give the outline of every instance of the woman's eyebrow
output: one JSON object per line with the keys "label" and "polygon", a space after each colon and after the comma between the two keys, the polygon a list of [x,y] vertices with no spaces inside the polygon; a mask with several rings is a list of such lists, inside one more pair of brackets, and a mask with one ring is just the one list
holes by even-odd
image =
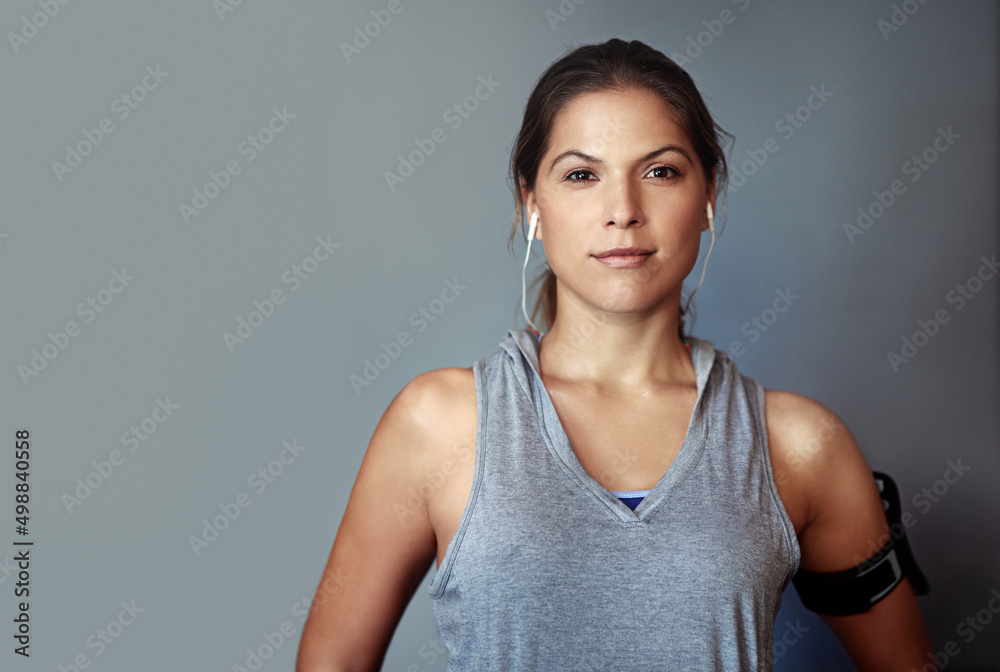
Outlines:
{"label": "woman's eyebrow", "polygon": [[[587,154],[579,150],[572,149],[564,152],[555,157],[551,163],[549,172],[562,160],[571,156],[577,157],[585,161],[603,165],[604,162],[598,158]],[[680,145],[669,144],[652,151],[641,157],[636,161],[639,163],[649,160],[663,153],[671,151],[681,153],[691,164],[693,162],[687,151]]]}

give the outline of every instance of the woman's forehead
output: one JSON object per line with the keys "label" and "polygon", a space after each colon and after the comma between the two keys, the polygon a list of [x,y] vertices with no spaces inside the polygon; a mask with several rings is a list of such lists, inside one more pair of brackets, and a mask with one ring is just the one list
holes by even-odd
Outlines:
{"label": "woman's forehead", "polygon": [[593,156],[615,155],[625,153],[642,155],[655,145],[676,144],[691,149],[691,143],[684,130],[677,122],[673,110],[654,93],[643,90],[630,89],[625,91],[609,90],[580,94],[566,104],[554,120],[548,153],[559,153],[573,147]]}

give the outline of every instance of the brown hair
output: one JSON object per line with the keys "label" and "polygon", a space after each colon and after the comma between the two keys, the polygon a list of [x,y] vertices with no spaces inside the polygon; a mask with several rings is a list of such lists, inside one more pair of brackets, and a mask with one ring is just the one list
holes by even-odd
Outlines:
{"label": "brown hair", "polygon": [[[527,102],[521,127],[511,152],[510,175],[515,201],[515,219],[508,245],[511,250],[519,224],[523,229],[525,216],[522,186],[533,192],[541,158],[547,150],[556,117],[567,104],[580,94],[608,90],[643,89],[659,96],[693,144],[708,181],[715,177],[717,193],[725,194],[728,177],[728,168],[721,141],[733,137],[714,122],[691,77],[676,63],[659,51],[638,40],[628,42],[614,38],[603,43],[580,46],[553,63],[540,77]],[[531,285],[541,280],[542,286],[531,314],[533,319],[541,309],[548,329],[554,324],[557,307],[556,276],[550,269]],[[683,340],[686,317],[683,302],[679,309],[678,333]]]}

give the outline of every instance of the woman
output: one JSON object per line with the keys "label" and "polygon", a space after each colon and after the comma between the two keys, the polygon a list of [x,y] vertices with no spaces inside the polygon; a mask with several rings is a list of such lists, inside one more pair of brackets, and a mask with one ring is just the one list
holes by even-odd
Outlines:
{"label": "woman", "polygon": [[[377,425],[346,508],[300,644],[298,670],[377,670],[403,612],[434,558],[438,567],[429,589],[441,638],[450,650],[449,670],[770,670],[773,665],[773,627],[783,591],[800,568],[823,576],[855,567],[881,545],[888,526],[873,475],[850,432],[827,407],[795,393],[765,390],[708,341],[684,335],[683,281],[698,259],[701,232],[713,231],[717,189],[725,192],[726,164],[717,127],[689,76],[661,53],[640,42],[615,40],[574,50],[547,69],[529,99],[511,162],[518,222],[531,215],[529,238],[543,241],[550,268],[539,298],[549,331],[510,330],[495,354],[467,368],[445,368],[417,376],[397,395]],[[861,670],[918,670],[929,661],[930,646],[910,581],[899,578],[863,612],[824,617]]]}

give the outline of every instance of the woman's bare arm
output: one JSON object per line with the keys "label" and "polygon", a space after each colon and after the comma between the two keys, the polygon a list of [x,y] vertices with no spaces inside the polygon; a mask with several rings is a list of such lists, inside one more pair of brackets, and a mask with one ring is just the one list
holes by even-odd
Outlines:
{"label": "woman's bare arm", "polygon": [[[856,441],[842,421],[825,406],[807,397],[787,392],[767,391],[768,434],[773,452],[777,451],[802,490],[808,494],[808,518],[798,537],[802,554],[800,568],[816,572],[836,572],[855,567],[870,557],[888,540],[889,528],[881,498],[870,467]],[[865,612],[844,616],[820,616],[836,635],[860,672],[908,672],[928,664],[932,648],[913,589],[905,577],[889,594]]]}
{"label": "woman's bare arm", "polygon": [[302,635],[295,672],[377,672],[404,611],[436,555],[436,537],[427,513],[426,501],[410,502],[405,516],[399,516],[399,506],[410,489],[419,483],[439,446],[456,377],[454,369],[442,369],[421,374],[404,387],[388,407],[376,427],[358,473]]}

